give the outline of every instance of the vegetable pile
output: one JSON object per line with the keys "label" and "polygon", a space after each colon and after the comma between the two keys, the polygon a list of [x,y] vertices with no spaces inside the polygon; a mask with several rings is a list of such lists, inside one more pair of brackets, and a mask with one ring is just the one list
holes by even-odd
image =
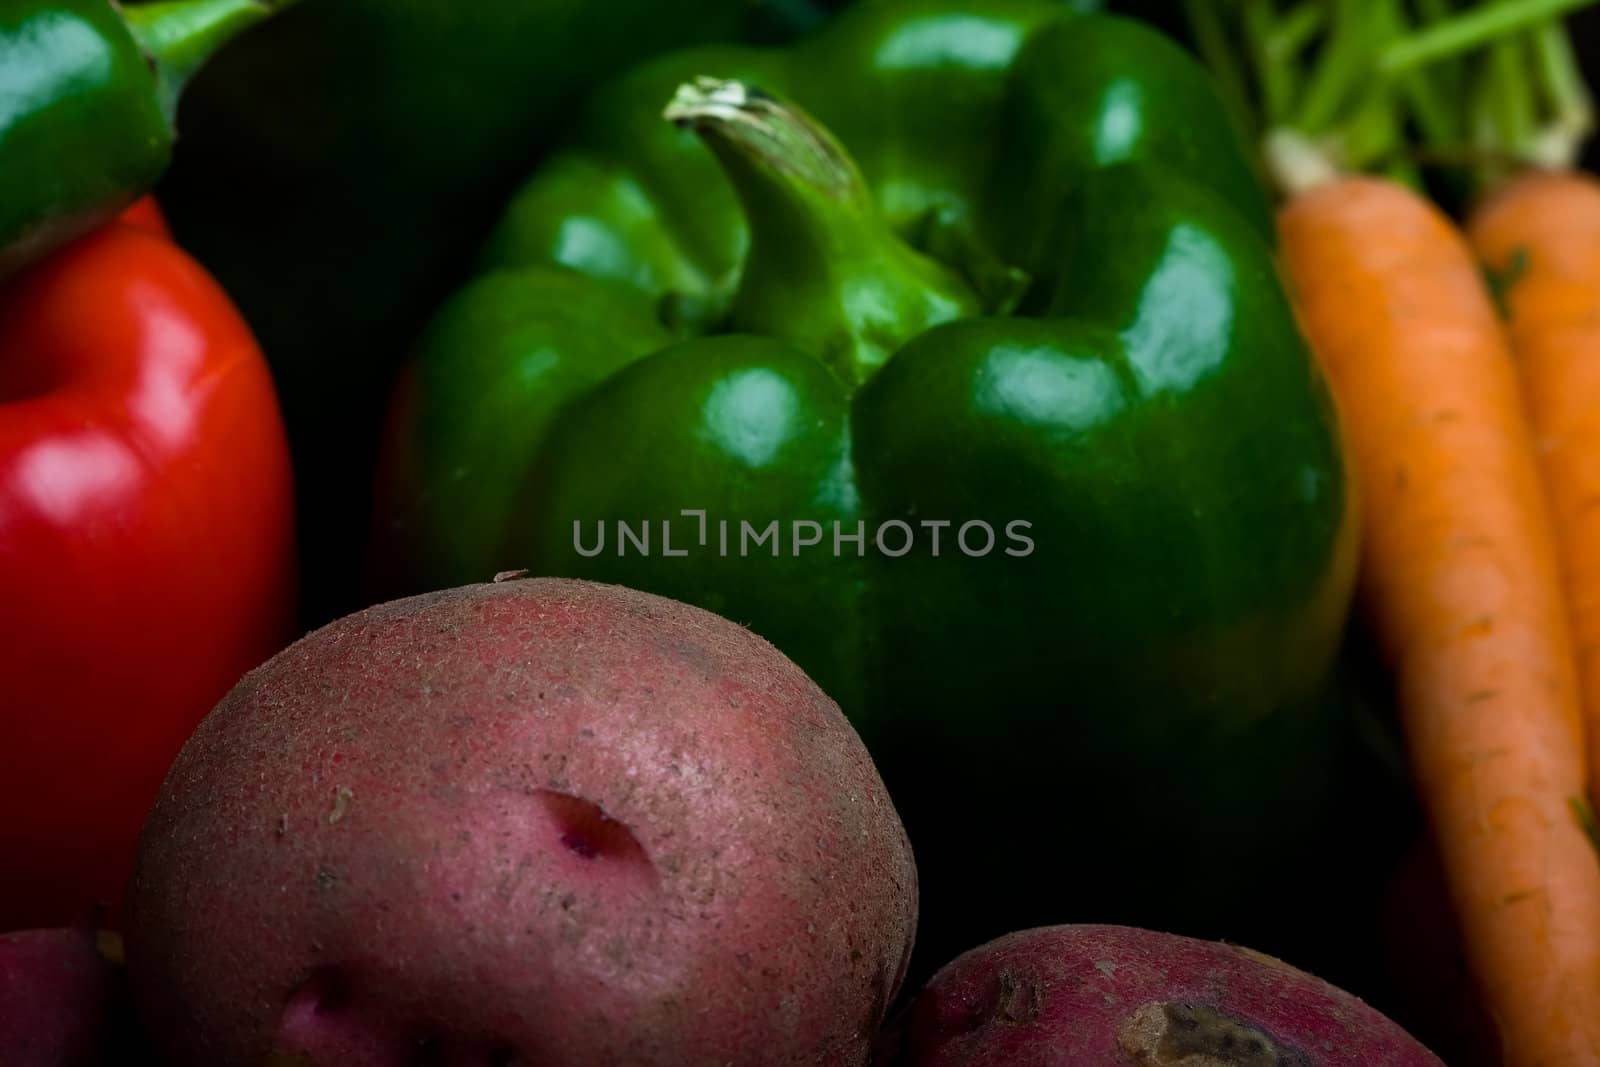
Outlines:
{"label": "vegetable pile", "polygon": [[13,0],[0,18],[0,933],[0,1064],[972,1065],[1600,1067],[1600,183],[1579,165],[1592,127],[1577,0],[814,0],[606,5],[338,0]]}
{"label": "vegetable pile", "polygon": [[[1273,270],[1267,200],[1202,68],[1171,41],[1129,18],[1072,14],[1045,0],[973,7],[957,0],[901,0],[852,8],[789,50],[721,48],[662,56],[596,91],[566,144],[534,171],[487,240],[479,274],[441,306],[395,389],[374,526],[377,589],[388,595],[457,584],[510,567],[627,584],[723,613],[775,642],[840,702],[871,748],[906,821],[924,873],[925,941],[934,958],[1081,906],[1139,922],[1209,921],[1270,906],[1261,867],[1331,879],[1325,859],[1293,855],[1330,818],[1341,735],[1332,672],[1357,562],[1355,513],[1333,404]],[[1119,817],[1072,827],[1073,848],[1100,857],[1096,875],[1062,884],[1037,878],[1041,824],[1013,812],[1087,810],[1112,797]],[[1177,892],[1152,888],[1139,863],[1150,851],[1212,873]]]}

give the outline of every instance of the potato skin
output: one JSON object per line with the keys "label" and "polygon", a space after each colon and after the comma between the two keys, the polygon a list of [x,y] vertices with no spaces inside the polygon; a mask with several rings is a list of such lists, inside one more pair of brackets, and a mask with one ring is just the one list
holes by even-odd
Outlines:
{"label": "potato skin", "polygon": [[964,954],[938,972],[898,1017],[880,1042],[879,1063],[885,1067],[1442,1067],[1442,1062],[1389,1019],[1351,995],[1278,960],[1244,948],[1119,926],[1080,925],[1037,928],[1008,935]]}
{"label": "potato skin", "polygon": [[259,1063],[273,1052],[306,1064],[749,1065],[860,1063],[905,971],[916,921],[916,877],[909,844],[873,763],[835,704],[774,648],[737,625],[696,608],[618,587],[541,578],[467,587],[378,605],[312,633],[246,677],[202,724],[172,767],[143,835],[129,898],[128,961],[148,1022],[175,1064]]}

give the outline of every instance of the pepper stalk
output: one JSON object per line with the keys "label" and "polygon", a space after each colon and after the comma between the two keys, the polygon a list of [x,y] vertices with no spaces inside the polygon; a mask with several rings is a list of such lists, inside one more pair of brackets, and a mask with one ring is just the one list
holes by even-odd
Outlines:
{"label": "pepper stalk", "polygon": [[181,91],[208,59],[235,37],[281,10],[292,6],[298,0],[163,0],[118,6],[129,31],[150,60],[156,75],[161,105],[169,124],[174,124]]}
{"label": "pepper stalk", "polygon": [[978,314],[978,297],[955,272],[912,248],[895,233],[879,211],[855,163],[830,131],[797,107],[741,82],[702,77],[678,88],[663,117],[696,132],[718,158],[745,211],[752,241],[727,325],[733,329],[781,337],[819,356],[847,384],[862,383],[905,342],[939,323]]}

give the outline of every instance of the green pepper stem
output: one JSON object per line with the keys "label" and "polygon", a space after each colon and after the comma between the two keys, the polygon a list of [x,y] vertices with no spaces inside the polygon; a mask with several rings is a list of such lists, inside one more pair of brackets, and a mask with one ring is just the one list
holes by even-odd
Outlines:
{"label": "green pepper stem", "polygon": [[728,324],[732,328],[781,337],[818,356],[843,380],[856,385],[870,376],[899,346],[936,323],[977,313],[978,299],[954,271],[914,250],[897,236],[882,217],[858,168],[834,135],[800,109],[740,82],[700,78],[679,88],[664,112],[665,119],[695,131],[719,159],[739,198],[750,227],[750,246]]}
{"label": "green pepper stem", "polygon": [[154,65],[162,107],[169,123],[175,122],[179,98],[185,85],[213,54],[236,36],[282,9],[293,5],[297,0],[160,0],[156,2],[123,5],[121,12],[129,31]]}
{"label": "green pepper stem", "polygon": [[695,130],[713,146],[734,146],[743,156],[787,173],[794,182],[838,200],[858,204],[867,198],[865,185],[849,156],[828,131],[793,107],[741,82],[702,77],[680,86],[662,114],[666,120]]}

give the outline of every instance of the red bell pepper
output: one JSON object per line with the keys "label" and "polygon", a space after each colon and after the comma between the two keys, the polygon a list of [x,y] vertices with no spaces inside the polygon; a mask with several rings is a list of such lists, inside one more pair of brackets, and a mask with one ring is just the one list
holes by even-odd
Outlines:
{"label": "red bell pepper", "polygon": [[194,726],[238,679],[292,637],[296,591],[292,480],[287,443],[269,370],[245,322],[209,274],[167,238],[159,214],[149,204],[11,278],[0,293],[0,873],[0,930],[64,923],[97,905],[118,906],[139,829],[167,768]]}
{"label": "red bell pepper", "polygon": [[159,236],[170,238],[171,234],[165,215],[153,196],[145,196],[124,209],[118,219],[122,224],[144,229]]}

